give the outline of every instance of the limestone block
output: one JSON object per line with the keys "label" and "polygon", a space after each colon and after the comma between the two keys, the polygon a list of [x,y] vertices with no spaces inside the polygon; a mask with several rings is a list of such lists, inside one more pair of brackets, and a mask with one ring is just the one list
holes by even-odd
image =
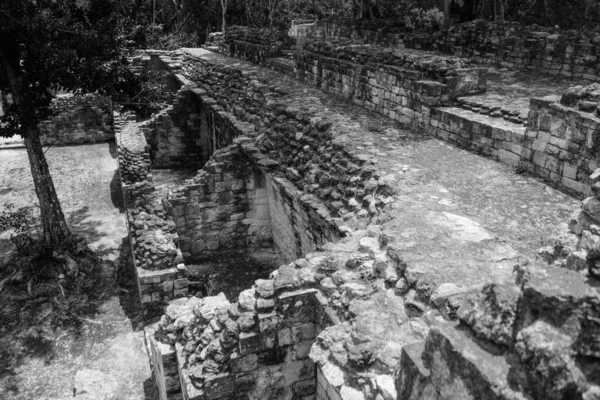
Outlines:
{"label": "limestone block", "polygon": [[284,293],[279,296],[276,301],[278,312],[281,314],[284,321],[289,326],[301,323],[311,323],[314,321],[315,309],[314,309],[316,289],[306,289],[293,292]]}
{"label": "limestone block", "polygon": [[208,377],[204,380],[204,387],[206,395],[207,400],[214,400],[223,398],[232,395],[235,391],[235,386],[233,377],[229,374],[221,374]]}
{"label": "limestone block", "polygon": [[244,355],[252,353],[256,353],[270,349],[274,348],[275,344],[275,339],[274,335],[270,334],[266,334],[250,332],[242,332],[239,336],[239,345],[240,353]]}
{"label": "limestone block", "polygon": [[478,337],[489,340],[500,345],[510,346],[513,341],[513,333],[517,310],[517,306],[520,294],[520,290],[517,286],[508,284],[501,285],[497,284],[488,284],[479,292],[472,292],[466,296],[462,305],[458,311],[458,317],[469,326]]}
{"label": "limestone block", "polygon": [[508,374],[511,367],[503,357],[493,355],[483,350],[473,341],[447,323],[442,323],[432,327],[426,341],[423,356],[424,366],[430,370],[430,379],[442,398],[471,400],[484,399],[512,400],[525,399],[523,395],[514,391],[508,381]]}
{"label": "limestone block", "polygon": [[292,340],[293,343],[299,343],[308,340],[315,339],[315,326],[312,322],[307,324],[303,324],[291,326],[291,330]]}

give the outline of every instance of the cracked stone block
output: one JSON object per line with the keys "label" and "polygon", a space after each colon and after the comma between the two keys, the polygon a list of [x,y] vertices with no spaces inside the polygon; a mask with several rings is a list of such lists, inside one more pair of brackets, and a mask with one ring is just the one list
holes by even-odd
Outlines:
{"label": "cracked stone block", "polygon": [[491,354],[480,347],[466,332],[457,330],[448,323],[440,323],[432,327],[426,341],[423,356],[424,366],[429,369],[431,382],[443,398],[450,399],[473,400],[485,399],[494,400],[525,400],[526,398],[522,393],[514,391],[510,386],[508,380],[509,371],[511,367],[504,357]]}
{"label": "cracked stone block", "polygon": [[527,268],[527,277],[523,285],[521,298],[519,306],[520,316],[516,326],[519,331],[526,328],[537,320],[543,320],[556,327],[560,327],[561,332],[577,339],[574,344],[573,350],[583,356],[588,356],[600,358],[600,293],[598,289],[589,285],[581,274],[562,268],[557,268],[534,264]]}
{"label": "cracked stone block", "polygon": [[520,291],[516,285],[508,284],[501,285],[497,284],[488,284],[480,292],[472,292],[466,296],[461,307],[458,309],[458,318],[470,327],[477,337],[488,340],[500,345],[509,346],[513,343],[513,333]]}
{"label": "cracked stone block", "polygon": [[585,381],[585,377],[570,355],[574,339],[546,322],[539,320],[519,332],[515,346],[515,350],[520,358],[532,389],[536,398],[543,399],[556,400],[577,397],[578,387],[579,382]]}

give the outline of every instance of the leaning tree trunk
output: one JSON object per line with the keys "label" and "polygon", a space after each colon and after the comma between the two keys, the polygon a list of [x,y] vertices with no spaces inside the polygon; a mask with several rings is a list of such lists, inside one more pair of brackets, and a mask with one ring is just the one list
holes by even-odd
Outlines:
{"label": "leaning tree trunk", "polygon": [[[26,130],[24,140],[27,151],[36,194],[40,205],[40,215],[43,231],[43,241],[46,246],[53,248],[58,246],[71,238],[71,233],[68,227],[56,193],[39,137],[37,126],[29,126]],[[3,64],[8,82],[10,87],[14,105],[19,109],[25,106],[22,99],[21,84],[13,70],[13,66],[0,50],[0,60]],[[20,118],[22,123],[26,121],[25,113],[19,113]]]}
{"label": "leaning tree trunk", "polygon": [[45,245],[54,248],[67,241],[71,238],[71,233],[68,227],[60,204],[57,195],[39,137],[37,128],[30,128],[24,140],[27,151],[36,194],[40,205],[41,222],[43,230],[43,240]]}

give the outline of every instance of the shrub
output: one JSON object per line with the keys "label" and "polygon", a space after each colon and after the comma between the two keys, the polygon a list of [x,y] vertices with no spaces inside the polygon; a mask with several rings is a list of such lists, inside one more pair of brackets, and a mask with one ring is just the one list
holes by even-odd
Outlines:
{"label": "shrub", "polygon": [[35,243],[35,238],[39,235],[32,209],[29,207],[25,207],[15,210],[13,203],[7,203],[4,205],[4,209],[0,214],[0,231],[12,230],[10,239],[20,253],[28,253]]}

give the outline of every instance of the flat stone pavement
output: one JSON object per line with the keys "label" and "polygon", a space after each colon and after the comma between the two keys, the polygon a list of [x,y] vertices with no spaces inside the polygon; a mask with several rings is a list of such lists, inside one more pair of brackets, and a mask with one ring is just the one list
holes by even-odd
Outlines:
{"label": "flat stone pavement", "polygon": [[395,192],[390,198],[390,206],[378,219],[386,233],[393,237],[409,267],[408,272],[415,280],[436,284],[452,283],[464,289],[495,280],[513,280],[513,268],[517,262],[535,257],[535,250],[552,243],[556,237],[568,237],[567,223],[572,212],[580,206],[579,201],[547,186],[538,179],[517,174],[510,167],[451,146],[445,142],[404,129],[393,121],[284,75],[241,60],[228,57],[202,49],[183,49],[189,54],[214,64],[224,64],[237,67],[276,88],[283,94],[277,97],[276,102],[292,109],[301,109],[313,115],[334,121],[334,142],[352,152],[366,155],[382,177]]}
{"label": "flat stone pavement", "polygon": [[[135,286],[128,286],[128,292],[112,285],[119,258],[129,260],[123,239],[127,237],[114,144],[96,144],[70,147],[51,147],[46,155],[63,210],[73,231],[85,235],[91,247],[106,260],[103,271],[106,290],[97,314],[84,319],[80,332],[64,329],[56,331],[50,354],[27,357],[12,371],[12,375],[0,376],[0,399],[29,400],[36,399],[73,399],[103,399],[137,400],[154,398],[150,368],[143,335],[136,312],[140,305]],[[0,154],[0,206],[11,201],[16,207],[35,206],[37,202],[34,191],[25,149],[1,149]],[[5,232],[0,238],[0,254],[9,250],[8,236]],[[133,268],[127,263],[122,268]]]}

